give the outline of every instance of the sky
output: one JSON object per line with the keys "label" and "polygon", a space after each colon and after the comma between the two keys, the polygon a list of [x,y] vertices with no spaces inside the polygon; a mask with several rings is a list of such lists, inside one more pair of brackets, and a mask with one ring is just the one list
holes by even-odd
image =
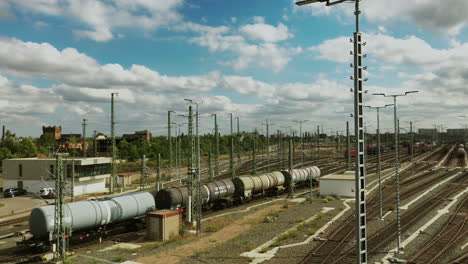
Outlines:
{"label": "sky", "polygon": [[[271,125],[270,131],[293,129],[298,130],[297,120],[309,120],[303,124],[303,131],[316,130],[317,125],[323,126],[325,134],[336,130],[343,135],[347,120],[352,128],[353,96],[351,75],[353,75],[350,38],[355,30],[352,2],[328,7],[321,3],[298,7],[291,0],[240,0],[234,1],[189,0],[1,0],[0,6],[0,123],[20,136],[39,136],[43,125],[61,125],[64,133],[81,133],[81,121],[87,118],[89,135],[94,130],[108,134],[110,130],[110,94],[115,91],[116,135],[147,129],[155,135],[167,134],[167,111],[174,111],[173,123],[185,124],[188,105],[187,98],[199,103],[201,133],[210,132],[213,127],[213,113],[218,115],[221,133],[229,133],[229,113],[239,118],[241,131],[265,130],[266,118]],[[364,105],[377,106],[393,103],[393,99],[371,95],[375,93],[395,94],[416,89],[419,93],[398,98],[398,113],[402,127],[407,128],[410,120],[417,121],[416,127],[433,127],[438,124],[451,128],[462,127],[468,120],[459,116],[468,114],[468,0],[441,1],[437,0],[361,0],[361,30],[363,34],[366,72]],[[381,109],[381,126],[383,131],[393,131],[393,108]],[[365,114],[366,129],[374,132],[377,126],[375,110],[368,109]]]}

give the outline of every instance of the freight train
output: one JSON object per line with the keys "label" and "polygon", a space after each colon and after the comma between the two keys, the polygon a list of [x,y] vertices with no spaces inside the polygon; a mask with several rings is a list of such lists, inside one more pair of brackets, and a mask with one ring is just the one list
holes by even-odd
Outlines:
{"label": "freight train", "polygon": [[[301,169],[293,169],[291,173],[287,171],[277,171],[257,176],[242,176],[232,179],[225,179],[208,183],[201,186],[202,205],[206,208],[222,208],[231,205],[239,204],[247,200],[253,199],[261,196],[277,194],[287,189],[293,184],[296,186],[307,185],[311,183],[317,185],[320,177],[320,168],[313,166]],[[171,209],[184,208],[188,202],[189,195],[187,187],[175,187],[161,190],[156,194],[155,201],[158,209]]]}
{"label": "freight train", "polygon": [[[71,240],[80,240],[100,238],[112,230],[131,230],[144,224],[146,214],[157,209],[177,209],[184,208],[188,201],[188,187],[177,187],[159,190],[154,197],[150,192],[139,192],[65,204],[63,213],[64,217],[64,225],[74,232],[68,235]],[[286,171],[278,171],[257,176],[242,176],[232,179],[224,179],[210,182],[201,186],[202,201],[204,208],[216,208],[239,204],[245,201],[266,195],[274,195],[286,189],[292,184],[296,186],[313,184],[317,185],[320,177],[320,169],[314,166],[301,169],[295,169],[290,173]],[[29,218],[29,226],[32,237],[27,240],[25,236],[22,241],[17,242],[17,246],[37,249],[44,252],[50,250],[54,240],[55,206],[51,205],[33,209]]]}

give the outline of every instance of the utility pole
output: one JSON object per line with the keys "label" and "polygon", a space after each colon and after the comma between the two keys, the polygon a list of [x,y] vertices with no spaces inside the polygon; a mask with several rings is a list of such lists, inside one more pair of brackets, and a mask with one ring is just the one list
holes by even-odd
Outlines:
{"label": "utility pole", "polygon": [[158,159],[157,176],[157,182],[156,180],[157,186],[157,191],[160,191],[158,190],[163,189],[163,182],[161,172],[161,155],[162,154],[158,153]]}
{"label": "utility pole", "polygon": [[270,152],[269,145],[270,147],[269,140],[270,136],[269,135],[269,126],[268,119],[266,119],[266,141],[267,157],[267,172],[270,172]]}
{"label": "utility pole", "polygon": [[61,156],[57,153],[56,157],[55,184],[56,196],[55,200],[54,233],[54,259],[56,262],[60,261],[64,262],[66,257],[67,247],[67,230],[66,225],[64,221],[65,212],[63,207],[64,203],[65,195],[64,190],[65,184],[63,174],[63,161]]}
{"label": "utility pole", "polygon": [[195,148],[195,142],[193,134],[193,118],[192,107],[190,104],[189,108],[188,121],[188,134],[190,150],[190,158],[188,172],[188,180],[189,200],[188,221],[193,223],[195,220],[195,204],[196,198],[195,200],[196,178],[196,171]]}
{"label": "utility pole", "polygon": [[173,158],[172,151],[172,136],[171,129],[172,125],[171,120],[171,113],[174,113],[174,111],[168,111],[168,134],[169,152],[169,171],[172,172],[173,166],[173,161],[172,156]]}
{"label": "utility pole", "polygon": [[[289,147],[288,170],[290,175],[292,176],[293,170],[292,168],[293,164],[293,143],[291,137],[289,140]],[[291,176],[289,190],[289,196],[292,200],[294,198],[294,194],[295,188],[294,183]]]}
{"label": "utility pole", "polygon": [[73,156],[72,163],[72,173],[71,177],[72,182],[71,187],[71,202],[74,202],[74,189],[75,173],[75,159]]}
{"label": "utility pole", "polygon": [[210,147],[208,154],[208,180],[210,183],[213,179],[213,175],[212,162],[212,151]]}
{"label": "utility pole", "polygon": [[253,175],[256,175],[257,173],[256,155],[257,141],[257,130],[255,129],[254,133],[253,150]]}
{"label": "utility pole", "polygon": [[346,154],[347,162],[347,169],[349,170],[351,167],[351,155],[350,157],[351,149],[351,144],[349,128],[349,123],[347,120],[346,124],[347,142],[347,150]]}
{"label": "utility pole", "polygon": [[317,129],[317,156],[319,160],[320,158],[320,127],[318,124]]}
{"label": "utility pole", "polygon": [[382,195],[381,176],[381,152],[380,131],[380,109],[385,108],[389,106],[393,106],[393,104],[387,104],[387,105],[379,107],[365,106],[363,106],[372,109],[376,109],[377,117],[377,151],[378,155],[377,164],[377,170],[379,185],[379,206],[380,220],[383,220],[383,199]]}
{"label": "utility pole", "polygon": [[301,168],[305,167],[304,166],[304,151],[303,138],[302,127],[302,123],[308,122],[310,120],[294,120],[294,122],[299,123],[300,127],[300,137],[301,153]]}
{"label": "utility pole", "polygon": [[230,170],[231,178],[233,178],[235,177],[234,164],[234,142],[233,125],[233,115],[234,114],[230,113],[230,129],[231,127],[230,143],[231,147],[230,152]]}
{"label": "utility pole", "polygon": [[217,120],[217,114],[212,114],[213,117],[214,115],[214,122],[215,140],[215,162],[214,175],[216,178],[219,174],[219,134]]}
{"label": "utility pole", "polygon": [[114,96],[118,95],[118,93],[111,93],[111,132],[112,150],[111,155],[112,153],[112,159],[111,180],[110,193],[114,193],[117,184],[116,165],[116,152],[115,131],[115,119],[114,100]]}
{"label": "utility pole", "polygon": [[412,93],[416,93],[419,91],[408,91],[403,94],[399,94],[389,95],[381,93],[373,94],[374,95],[380,95],[386,97],[393,97],[394,103],[393,102],[394,108],[394,119],[395,141],[395,167],[396,189],[396,203],[397,225],[397,254],[400,254],[401,242],[401,230],[400,221],[401,223],[400,214],[400,186],[399,165],[400,167],[399,160],[399,142],[398,138],[399,134],[399,122],[397,116],[397,97],[404,96]]}
{"label": "utility pole", "polygon": [[146,189],[147,183],[147,178],[148,176],[146,162],[146,155],[143,155],[142,160],[141,174],[140,179],[140,191],[144,191]]}
{"label": "utility pole", "polygon": [[411,155],[412,171],[412,175],[414,178],[414,166],[415,168],[414,159],[414,150],[413,133],[413,122],[410,122],[410,149]]}
{"label": "utility pole", "polygon": [[83,120],[82,127],[83,131],[82,138],[83,136],[82,141],[83,157],[86,158],[87,156],[86,139],[86,121],[88,120],[84,119]]}
{"label": "utility pole", "polygon": [[97,138],[96,130],[94,130],[93,140],[94,156],[95,157],[97,157],[97,143],[96,136]]}
{"label": "utility pole", "polygon": [[277,132],[278,138],[278,149],[277,147],[278,155],[278,160],[282,168],[283,164],[283,154],[282,141],[281,132],[278,128]]}
{"label": "utility pole", "polygon": [[236,117],[237,123],[237,149],[238,159],[238,163],[242,162],[241,161],[241,155],[240,138],[240,124],[239,124],[240,122],[239,117]]}

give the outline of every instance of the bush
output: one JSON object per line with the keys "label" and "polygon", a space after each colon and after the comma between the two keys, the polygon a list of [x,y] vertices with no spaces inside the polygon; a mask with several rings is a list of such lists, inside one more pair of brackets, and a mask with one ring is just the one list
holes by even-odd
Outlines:
{"label": "bush", "polygon": [[267,247],[263,248],[260,250],[260,253],[265,253],[270,249]]}

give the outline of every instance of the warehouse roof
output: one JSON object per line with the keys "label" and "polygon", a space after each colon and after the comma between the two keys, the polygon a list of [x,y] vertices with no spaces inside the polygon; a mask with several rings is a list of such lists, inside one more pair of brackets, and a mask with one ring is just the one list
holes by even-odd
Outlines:
{"label": "warehouse roof", "polygon": [[355,180],[355,176],[353,172],[353,174],[346,173],[344,174],[332,174],[321,177],[320,180],[350,180],[354,181]]}

